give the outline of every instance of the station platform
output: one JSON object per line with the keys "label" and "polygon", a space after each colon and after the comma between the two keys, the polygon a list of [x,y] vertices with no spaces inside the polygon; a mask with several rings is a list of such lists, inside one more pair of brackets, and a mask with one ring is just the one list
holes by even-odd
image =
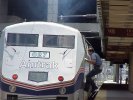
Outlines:
{"label": "station platform", "polygon": [[108,83],[106,84],[104,83],[101,87],[94,100],[133,100],[133,93],[128,90],[128,85],[126,84],[111,84],[113,83],[109,84]]}

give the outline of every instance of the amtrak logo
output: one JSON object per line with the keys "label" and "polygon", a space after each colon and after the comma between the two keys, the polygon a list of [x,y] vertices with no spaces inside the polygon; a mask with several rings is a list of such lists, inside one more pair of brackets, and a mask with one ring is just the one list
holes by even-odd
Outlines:
{"label": "amtrak logo", "polygon": [[19,68],[39,68],[52,69],[58,69],[57,65],[59,65],[53,61],[54,62],[46,62],[36,61],[38,62],[27,61],[23,60],[20,65]]}

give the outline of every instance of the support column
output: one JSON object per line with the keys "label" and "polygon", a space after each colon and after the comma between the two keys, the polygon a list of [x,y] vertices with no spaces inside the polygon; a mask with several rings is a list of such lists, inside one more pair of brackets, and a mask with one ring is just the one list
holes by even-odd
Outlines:
{"label": "support column", "polygon": [[7,8],[8,2],[8,0],[0,0],[0,23],[6,22],[7,18],[8,6]]}
{"label": "support column", "polygon": [[129,91],[133,92],[133,52],[130,53],[129,66]]}
{"label": "support column", "polygon": [[47,21],[50,22],[57,22],[58,20],[58,0],[48,0],[48,8]]}
{"label": "support column", "polygon": [[114,68],[115,66],[115,77],[114,81],[117,83],[119,83],[119,64],[115,64]]}

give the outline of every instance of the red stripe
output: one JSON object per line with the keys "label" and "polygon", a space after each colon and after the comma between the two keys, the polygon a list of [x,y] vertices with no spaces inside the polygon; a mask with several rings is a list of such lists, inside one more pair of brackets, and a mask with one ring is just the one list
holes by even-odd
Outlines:
{"label": "red stripe", "polygon": [[79,75],[79,74],[84,72],[84,68],[82,67],[81,67],[74,78],[70,81],[62,82],[51,84],[50,84],[43,86],[37,86],[24,83],[15,81],[10,79],[4,78],[2,75],[2,81],[7,84],[13,84],[19,87],[21,87],[29,89],[36,90],[36,91],[50,89],[59,88],[65,86],[65,87],[73,85],[77,80],[77,79]]}

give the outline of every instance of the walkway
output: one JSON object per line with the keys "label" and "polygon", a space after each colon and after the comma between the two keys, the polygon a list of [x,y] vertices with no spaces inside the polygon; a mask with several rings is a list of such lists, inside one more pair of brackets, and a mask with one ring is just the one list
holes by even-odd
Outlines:
{"label": "walkway", "polygon": [[96,96],[94,100],[133,100],[133,93],[129,91],[128,90],[128,85],[122,84],[103,84],[101,88]]}

